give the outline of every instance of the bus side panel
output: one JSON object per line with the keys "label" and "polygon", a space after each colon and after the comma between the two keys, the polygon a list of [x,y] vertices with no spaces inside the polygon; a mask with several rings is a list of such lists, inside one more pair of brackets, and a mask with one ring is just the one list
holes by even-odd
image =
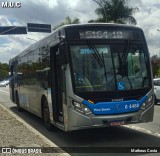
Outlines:
{"label": "bus side panel", "polygon": [[12,102],[15,102],[15,97],[14,92],[15,94],[14,85],[15,85],[14,82],[15,81],[14,78],[14,67],[13,64],[10,68],[11,74],[11,79],[9,84],[10,90],[10,100],[11,98]]}

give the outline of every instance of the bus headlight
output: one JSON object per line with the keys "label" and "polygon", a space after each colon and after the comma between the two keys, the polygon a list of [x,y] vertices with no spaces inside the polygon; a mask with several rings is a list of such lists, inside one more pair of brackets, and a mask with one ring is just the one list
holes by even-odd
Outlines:
{"label": "bus headlight", "polygon": [[79,103],[74,101],[72,101],[72,104],[73,108],[79,112],[84,113],[82,107],[83,106]]}
{"label": "bus headlight", "polygon": [[142,110],[146,109],[148,107],[152,104],[153,104],[153,99],[154,101],[153,95],[151,96],[145,101],[141,107]]}
{"label": "bus headlight", "polygon": [[87,106],[77,102],[76,101],[72,101],[72,105],[75,110],[83,114],[84,114],[88,115],[92,113],[92,112]]}
{"label": "bus headlight", "polygon": [[88,115],[92,113],[92,111],[85,105],[83,105],[83,109],[85,114]]}
{"label": "bus headlight", "polygon": [[77,108],[78,109],[82,109],[81,104],[77,102],[74,101],[73,104],[73,106]]}
{"label": "bus headlight", "polygon": [[142,110],[145,110],[146,108],[146,104],[144,102],[141,107]]}

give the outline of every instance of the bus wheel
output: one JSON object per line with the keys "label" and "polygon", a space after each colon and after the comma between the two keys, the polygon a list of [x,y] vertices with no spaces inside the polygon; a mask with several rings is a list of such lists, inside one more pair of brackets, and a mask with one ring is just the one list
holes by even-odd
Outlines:
{"label": "bus wheel", "polygon": [[16,97],[15,102],[17,105],[17,110],[20,112],[22,112],[22,108],[20,106],[19,101],[19,97],[17,91],[16,93]]}
{"label": "bus wheel", "polygon": [[48,130],[52,130],[52,125],[50,121],[50,116],[48,104],[47,100],[45,99],[43,102],[43,108],[42,113],[43,121],[45,126]]}

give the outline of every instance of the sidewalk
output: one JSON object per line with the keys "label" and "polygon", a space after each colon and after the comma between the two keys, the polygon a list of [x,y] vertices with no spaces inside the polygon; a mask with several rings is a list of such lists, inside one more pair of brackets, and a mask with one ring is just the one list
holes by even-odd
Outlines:
{"label": "sidewalk", "polygon": [[[9,154],[2,154],[2,149],[1,147],[12,148],[22,148],[20,149],[26,150],[23,155],[31,156],[30,155],[50,156],[50,155],[54,156],[65,155],[69,155],[66,153],[57,153],[56,151],[52,153],[41,153],[41,148],[46,147],[56,147],[56,145],[50,141],[29,125],[22,120],[17,117],[17,116],[13,114],[3,106],[0,104],[0,155],[9,156],[16,155],[22,155],[15,151],[15,153]],[[36,154],[33,152],[28,153],[28,149],[23,149],[28,147],[29,148],[37,148],[38,153]]]}

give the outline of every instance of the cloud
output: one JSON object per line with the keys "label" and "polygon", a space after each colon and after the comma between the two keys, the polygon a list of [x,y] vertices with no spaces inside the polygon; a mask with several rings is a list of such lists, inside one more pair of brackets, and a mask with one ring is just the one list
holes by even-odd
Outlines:
{"label": "cloud", "polygon": [[[44,37],[48,35],[49,34],[41,33],[29,33],[26,35],[27,34],[21,35],[1,35],[0,42],[0,62],[4,62],[8,63],[10,58],[12,58],[35,42],[36,41],[30,40],[32,39],[37,40],[37,41]],[[24,22],[16,22],[15,19],[8,18],[4,16],[0,16],[0,25],[4,26],[6,25],[8,26],[15,25],[19,26],[20,24]]]}
{"label": "cloud", "polygon": [[5,42],[1,42],[1,39],[0,41],[1,45],[0,46],[0,62],[8,62],[9,59],[14,57],[28,47],[32,44],[41,39],[45,37],[46,36],[48,35],[43,33],[38,34],[34,33],[28,33],[28,35],[7,35],[3,36],[3,40],[5,40]]}
{"label": "cloud", "polygon": [[[74,1],[70,0],[66,1],[67,0],[35,0],[37,1],[29,0],[21,0],[21,8],[4,8],[0,8],[0,25],[5,26],[27,26],[27,23],[47,23],[52,25],[53,27],[57,25],[63,21],[65,17],[69,16],[72,18],[76,17],[79,18],[82,23],[87,23],[88,20],[90,20],[90,17],[94,17],[94,9],[96,5],[94,4],[92,0],[89,0],[85,2],[80,0],[76,0]],[[9,58],[13,57],[22,51],[22,50],[30,45],[36,41],[32,41],[34,40],[38,40],[49,34],[37,33],[29,33],[26,35],[5,35],[2,37],[6,39],[6,44],[0,40],[0,61],[3,62],[8,62]],[[15,1],[16,3],[16,0],[12,0]],[[1,7],[1,3],[0,6]]]}
{"label": "cloud", "polygon": [[141,0],[138,7],[139,7],[140,11],[139,13],[135,14],[135,17],[137,21],[137,24],[143,28],[146,38],[151,55],[159,54],[160,46],[159,48],[160,43],[159,38],[160,40],[160,32],[159,32],[156,30],[160,28],[160,4],[160,0],[146,1],[148,0]]}
{"label": "cloud", "polygon": [[68,16],[72,17],[72,18],[76,16],[77,17],[83,22],[81,23],[88,22],[83,19],[85,19],[89,20],[91,18],[87,16],[90,12],[93,13],[94,13],[94,7],[91,8],[90,6],[95,6],[92,0],[89,0],[86,2],[80,0],[70,1],[72,0],[65,1],[67,0],[49,0],[49,2],[44,0],[40,0],[34,1],[29,0],[25,1],[23,0],[21,3],[21,8],[13,9],[8,9],[4,8],[0,10],[0,15],[2,15],[14,18],[15,20],[16,18],[18,22],[24,24],[27,22],[28,23],[34,22],[47,23],[51,24],[56,25],[63,21],[64,18]]}
{"label": "cloud", "polygon": [[6,16],[2,16],[1,14],[0,19],[0,26],[11,25],[11,24],[7,17]]}
{"label": "cloud", "polygon": [[[21,8],[11,8],[13,9],[0,8],[0,25],[8,26],[9,25],[14,25],[25,26],[29,23],[45,23],[50,24],[54,27],[63,21],[65,17],[69,16],[73,19],[75,17],[79,18],[82,23],[87,23],[91,19],[96,19],[95,10],[97,8],[97,4],[92,0],[88,0],[84,1],[80,0],[40,0],[32,1],[34,0],[19,0],[21,3]],[[130,5],[134,7],[138,7],[140,11],[133,16],[136,18],[138,24],[144,31],[148,45],[151,55],[157,53],[160,44],[159,40],[160,36],[160,32],[157,31],[157,29],[160,29],[160,0],[139,0],[141,1],[130,0]],[[14,56],[21,52],[25,48],[31,45],[35,41],[27,39],[30,38],[36,40],[38,40],[48,35],[49,34],[37,33],[29,33],[26,35],[20,35],[12,36],[6,35],[2,38],[6,40],[6,45],[4,41],[0,40],[0,61],[4,62],[8,62],[9,58]],[[1,8],[1,1],[0,6]],[[15,1],[17,0],[12,0]]]}

